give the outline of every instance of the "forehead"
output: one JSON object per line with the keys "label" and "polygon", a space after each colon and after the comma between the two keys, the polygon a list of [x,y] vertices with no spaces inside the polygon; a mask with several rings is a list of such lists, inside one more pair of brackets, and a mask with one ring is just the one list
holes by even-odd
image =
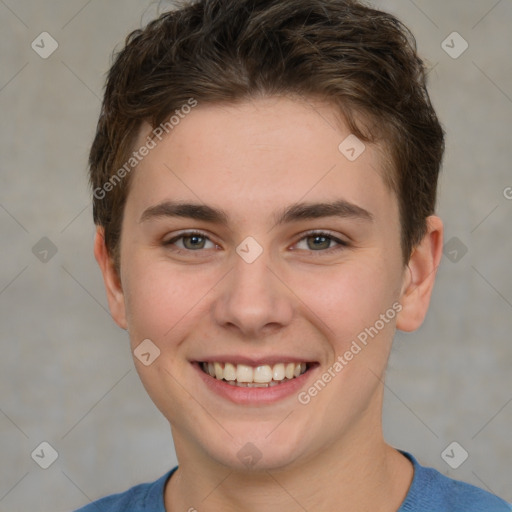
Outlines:
{"label": "forehead", "polygon": [[[182,115],[169,133],[160,140],[155,138],[156,145],[138,165],[133,176],[129,197],[139,210],[165,199],[176,198],[215,205],[246,216],[275,212],[277,205],[307,201],[348,199],[369,211],[383,209],[387,215],[397,214],[396,196],[385,185],[383,174],[387,167],[384,153],[378,146],[360,142],[343,122],[333,106],[319,101],[272,97],[231,104],[198,105],[186,115]],[[147,124],[141,128],[138,144],[142,144],[153,129]]]}

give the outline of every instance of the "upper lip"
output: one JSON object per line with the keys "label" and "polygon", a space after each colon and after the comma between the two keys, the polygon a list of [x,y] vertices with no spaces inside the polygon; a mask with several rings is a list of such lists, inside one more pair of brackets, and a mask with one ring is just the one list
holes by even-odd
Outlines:
{"label": "upper lip", "polygon": [[209,362],[230,363],[234,365],[239,364],[243,364],[255,367],[265,365],[272,365],[280,363],[312,363],[317,362],[310,359],[300,358],[295,356],[283,355],[272,355],[256,357],[250,357],[246,355],[217,355],[213,356],[204,356],[203,358],[195,360],[197,362]]}

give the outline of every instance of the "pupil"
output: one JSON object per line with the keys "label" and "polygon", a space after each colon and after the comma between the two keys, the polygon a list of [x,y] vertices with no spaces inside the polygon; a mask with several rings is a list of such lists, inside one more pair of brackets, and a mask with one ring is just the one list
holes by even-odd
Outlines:
{"label": "pupil", "polygon": [[[326,241],[328,246],[329,243],[329,239],[328,238],[324,236],[317,235],[313,237],[315,241],[314,244],[315,247],[318,247],[322,245],[322,240],[325,245]],[[317,244],[316,241],[317,241],[320,240],[320,244]]]}
{"label": "pupil", "polygon": [[189,242],[191,242],[192,247],[196,247],[201,244],[199,243],[198,245],[197,241],[202,239],[203,237],[199,235],[192,235],[188,237],[187,238]]}

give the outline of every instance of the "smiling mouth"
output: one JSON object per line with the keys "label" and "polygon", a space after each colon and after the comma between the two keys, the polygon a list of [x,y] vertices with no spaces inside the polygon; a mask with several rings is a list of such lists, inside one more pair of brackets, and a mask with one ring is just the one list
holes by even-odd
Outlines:
{"label": "smiling mouth", "polygon": [[272,365],[261,365],[254,367],[248,365],[216,362],[201,362],[199,365],[203,372],[214,378],[225,382],[233,386],[244,387],[253,387],[264,388],[276,386],[299,377],[308,371],[315,364],[311,363],[279,363]]}

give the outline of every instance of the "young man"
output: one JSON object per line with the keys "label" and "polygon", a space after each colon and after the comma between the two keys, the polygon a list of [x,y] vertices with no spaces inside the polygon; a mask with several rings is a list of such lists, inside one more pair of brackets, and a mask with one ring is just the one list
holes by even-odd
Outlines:
{"label": "young man", "polygon": [[95,255],[102,270],[112,318],[129,333],[135,364],[147,392],[171,425],[179,466],[157,480],[90,504],[82,512],[268,511],[507,512],[512,508],[496,496],[421,466],[413,456],[385,444],[382,433],[383,380],[395,330],[412,331],[420,326],[426,314],[442,249],[443,222],[434,214],[438,173],[444,148],[443,133],[426,91],[423,63],[416,54],[413,38],[396,18],[349,0],[202,0],[166,14],[130,36],[111,69],[90,162],[96,226]]}

